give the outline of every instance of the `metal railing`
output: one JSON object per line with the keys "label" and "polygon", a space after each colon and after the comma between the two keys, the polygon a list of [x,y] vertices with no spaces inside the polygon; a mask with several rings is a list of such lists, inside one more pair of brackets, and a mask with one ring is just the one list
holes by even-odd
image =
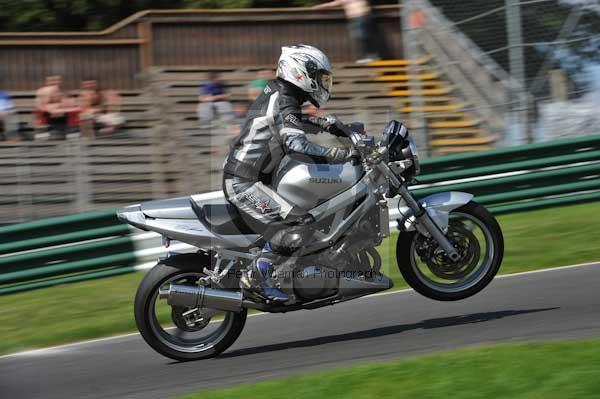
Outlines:
{"label": "metal railing", "polygon": [[[600,134],[580,138],[526,145],[483,152],[430,158],[423,161],[419,184],[410,188],[418,198],[439,191],[460,190],[475,194],[475,200],[487,206],[496,215],[600,200]],[[113,210],[84,213],[7,226],[0,228],[0,295],[73,282],[113,276],[152,267],[152,259],[165,252],[158,234],[141,232],[118,221]],[[169,249],[174,251],[192,249],[189,245],[176,243]],[[222,198],[219,191],[203,194],[206,199]],[[391,203],[390,220],[396,219],[395,204]]]}

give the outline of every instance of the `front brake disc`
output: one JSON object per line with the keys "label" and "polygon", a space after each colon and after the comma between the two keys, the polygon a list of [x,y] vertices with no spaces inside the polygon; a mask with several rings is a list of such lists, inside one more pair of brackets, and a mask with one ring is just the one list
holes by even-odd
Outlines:
{"label": "front brake disc", "polygon": [[469,230],[460,225],[450,225],[448,232],[448,237],[457,250],[460,255],[460,259],[456,262],[451,261],[441,249],[437,245],[434,250],[429,252],[429,256],[425,260],[429,269],[436,277],[448,280],[457,280],[468,276],[475,268],[479,262],[480,256],[480,246],[476,236]]}

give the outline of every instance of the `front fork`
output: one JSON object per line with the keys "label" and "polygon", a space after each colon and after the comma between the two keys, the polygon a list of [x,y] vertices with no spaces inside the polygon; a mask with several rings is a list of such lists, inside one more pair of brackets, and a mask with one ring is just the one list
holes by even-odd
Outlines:
{"label": "front fork", "polygon": [[416,201],[403,182],[399,180],[393,172],[384,163],[380,163],[379,166],[385,169],[385,175],[389,177],[390,181],[396,190],[401,196],[412,211],[417,221],[424,229],[430,233],[433,238],[452,261],[457,262],[460,258],[459,254],[440,228],[432,219],[424,207],[417,201]]}
{"label": "front fork", "polygon": [[461,258],[459,254],[440,228],[433,220],[423,206],[418,202],[414,198],[404,184],[401,184],[397,189],[398,193],[402,196],[407,205],[412,211],[418,223],[429,232],[434,239],[453,262],[457,261]]}

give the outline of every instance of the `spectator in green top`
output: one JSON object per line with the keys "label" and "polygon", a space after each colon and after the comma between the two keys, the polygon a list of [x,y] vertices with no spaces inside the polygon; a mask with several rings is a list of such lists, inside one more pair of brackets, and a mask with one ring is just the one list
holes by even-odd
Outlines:
{"label": "spectator in green top", "polygon": [[248,100],[253,102],[264,89],[268,81],[273,78],[273,71],[269,69],[264,69],[257,72],[257,78],[249,83],[247,92],[248,94]]}

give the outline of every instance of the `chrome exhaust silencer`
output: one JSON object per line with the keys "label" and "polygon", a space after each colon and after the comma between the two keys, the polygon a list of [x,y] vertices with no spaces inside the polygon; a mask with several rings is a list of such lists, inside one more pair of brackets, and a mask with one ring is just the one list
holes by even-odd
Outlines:
{"label": "chrome exhaust silencer", "polygon": [[180,285],[171,283],[168,289],[164,290],[159,290],[159,298],[166,299],[169,306],[177,306],[193,308],[210,308],[225,311],[239,312],[242,308],[243,299],[243,295],[241,291],[229,291],[225,290],[208,288],[203,286],[198,286]]}

